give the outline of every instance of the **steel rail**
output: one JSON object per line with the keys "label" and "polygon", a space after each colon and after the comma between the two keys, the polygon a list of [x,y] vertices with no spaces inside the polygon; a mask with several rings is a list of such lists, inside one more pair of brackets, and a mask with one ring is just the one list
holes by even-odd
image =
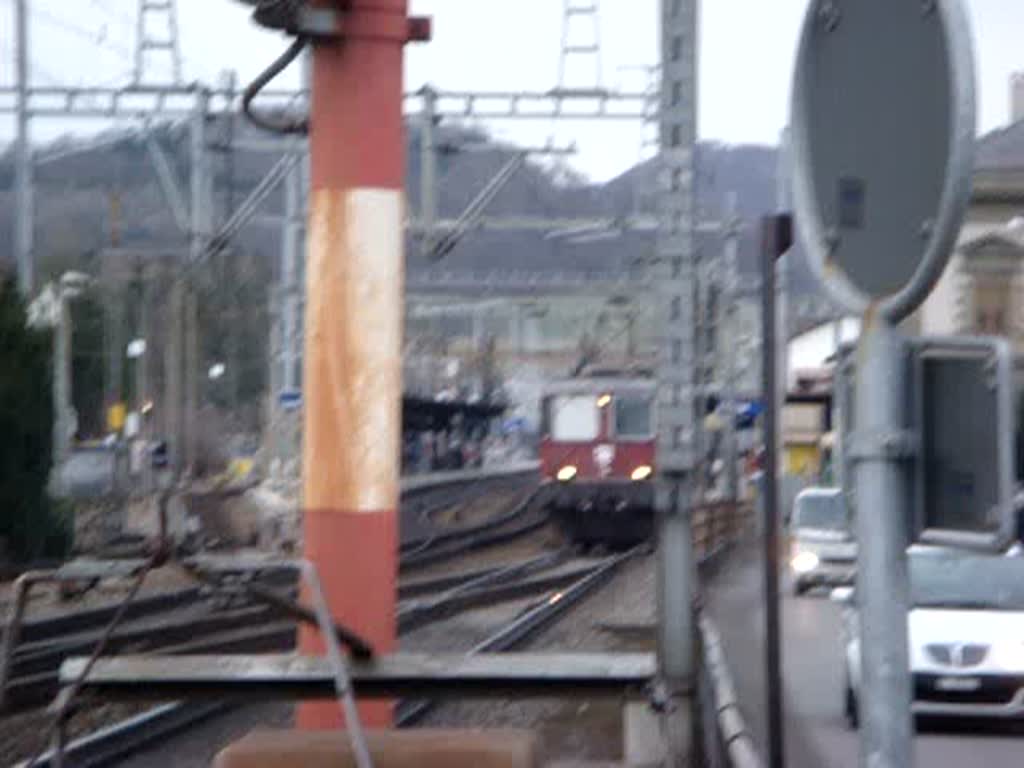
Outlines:
{"label": "steel rail", "polygon": [[408,570],[423,567],[452,559],[456,556],[502,544],[528,535],[541,529],[549,523],[548,515],[539,515],[538,518],[506,530],[487,530],[460,538],[434,547],[430,547],[421,552],[411,553],[400,559],[400,570]]}
{"label": "steel rail", "polygon": [[512,575],[523,575],[557,565],[564,561],[568,553],[562,549],[553,553],[540,555],[525,560],[432,578],[404,582],[399,584],[399,599],[408,599],[458,590],[483,587],[499,583]]}
{"label": "steel rail", "polygon": [[521,599],[568,586],[595,572],[601,565],[592,565],[530,579],[464,591],[458,590],[453,594],[405,607],[398,613],[398,626],[400,631],[410,631],[449,618],[465,611]]}
{"label": "steel rail", "polygon": [[[400,550],[403,560],[409,559],[410,563],[415,562],[416,557],[432,550],[454,542],[470,539],[474,536],[501,528],[527,513],[539,497],[540,489],[535,489],[525,498],[520,499],[504,512],[478,523],[453,527],[448,530],[441,530],[426,538],[404,544]],[[444,504],[441,509],[451,504]]]}
{"label": "steel rail", "polygon": [[[56,638],[71,632],[79,631],[93,627],[101,627],[116,611],[117,603],[63,614],[57,616],[24,622],[19,633],[19,640],[27,642]],[[138,598],[126,611],[126,620],[133,620],[140,617],[179,608],[195,600],[201,591],[196,586]],[[7,624],[0,627],[6,633]]]}
{"label": "steel rail", "polygon": [[[95,768],[112,765],[118,760],[145,747],[170,737],[192,725],[223,713],[234,707],[230,704],[221,702],[172,702],[152,709],[72,741],[66,745],[63,752],[66,765],[72,765],[78,768]],[[54,750],[47,750],[35,761],[34,768],[50,768],[56,765]],[[27,763],[21,762],[17,768],[24,768]]]}
{"label": "steel rail", "polygon": [[[555,593],[530,610],[495,632],[468,651],[468,655],[508,651],[540,632],[612,577],[617,569],[628,560],[640,553],[643,548],[635,548],[626,553],[608,558],[604,564],[566,589]],[[400,701],[395,714],[395,722],[397,727],[408,727],[416,723],[434,707],[435,702],[431,700]]]}
{"label": "steel rail", "polygon": [[[432,518],[441,511],[483,499],[492,494],[506,490],[495,488],[488,482],[485,487],[470,486],[461,488],[433,490],[413,503],[403,500],[404,506],[399,509],[404,519],[409,514],[416,518],[418,529],[422,524],[433,528]],[[472,533],[474,526],[456,526],[449,530],[433,530],[428,534],[402,540],[398,551],[404,553],[422,550],[446,538],[454,538],[466,533]]]}

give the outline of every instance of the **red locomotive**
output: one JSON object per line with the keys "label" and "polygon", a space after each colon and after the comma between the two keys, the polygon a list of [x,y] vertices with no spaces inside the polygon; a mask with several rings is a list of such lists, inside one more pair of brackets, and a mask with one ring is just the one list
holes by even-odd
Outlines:
{"label": "red locomotive", "polygon": [[629,546],[649,538],[653,532],[655,435],[654,414],[655,382],[649,377],[596,375],[552,383],[546,389],[543,397],[540,454],[543,478],[548,486],[548,505],[554,518],[571,540],[582,545]]}

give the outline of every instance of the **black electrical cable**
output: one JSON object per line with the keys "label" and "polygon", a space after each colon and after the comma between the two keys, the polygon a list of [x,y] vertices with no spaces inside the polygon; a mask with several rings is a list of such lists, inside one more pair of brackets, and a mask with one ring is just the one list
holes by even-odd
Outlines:
{"label": "black electrical cable", "polygon": [[299,8],[302,4],[301,0],[256,0],[255,4],[252,0],[244,0],[256,6],[253,16],[255,21],[265,27],[293,32],[297,21]]}
{"label": "black electrical cable", "polygon": [[295,118],[277,118],[262,114],[253,109],[252,103],[258,94],[274,79],[298,58],[309,41],[307,37],[299,36],[292,43],[286,51],[280,56],[244,90],[242,102],[243,112],[251,123],[264,130],[274,133],[288,135],[309,133],[309,121],[307,117]]}

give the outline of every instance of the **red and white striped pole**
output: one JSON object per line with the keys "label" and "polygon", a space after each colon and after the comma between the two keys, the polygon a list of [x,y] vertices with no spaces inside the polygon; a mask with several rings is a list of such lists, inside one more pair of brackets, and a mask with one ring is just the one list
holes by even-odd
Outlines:
{"label": "red and white striped pole", "polygon": [[[324,0],[317,5],[343,11],[340,38],[315,43],[310,121],[311,193],[306,277],[307,303],[305,312],[303,486],[305,556],[317,566],[331,611],[337,619],[368,639],[379,653],[394,651],[396,635],[397,517],[399,490],[404,193],[403,48],[407,41],[429,37],[429,22],[407,17],[407,0]],[[305,703],[298,709],[297,724],[306,729],[337,727],[341,719],[336,703]],[[367,703],[359,708],[365,725],[379,727],[391,724],[392,706],[387,703]],[[323,653],[323,643],[316,630],[302,629],[299,648],[305,653]]]}

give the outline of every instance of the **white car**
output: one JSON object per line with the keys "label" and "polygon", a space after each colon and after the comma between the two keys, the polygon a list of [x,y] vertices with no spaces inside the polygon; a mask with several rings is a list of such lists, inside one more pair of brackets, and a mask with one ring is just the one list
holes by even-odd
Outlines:
{"label": "white car", "polygon": [[794,595],[798,596],[815,587],[834,587],[853,583],[856,568],[857,546],[852,533],[845,498],[840,488],[806,488],[798,494],[794,502],[790,526],[791,550],[790,565]]}
{"label": "white car", "polygon": [[[1011,719],[1024,717],[1024,559],[1017,557],[990,556],[943,550],[916,551],[912,548],[909,554],[911,608],[908,618],[910,664],[913,677],[913,714],[923,716]],[[845,603],[844,626],[846,681],[845,712],[848,723],[857,728],[861,678],[861,659],[855,596],[847,587],[848,595],[833,593]]]}

